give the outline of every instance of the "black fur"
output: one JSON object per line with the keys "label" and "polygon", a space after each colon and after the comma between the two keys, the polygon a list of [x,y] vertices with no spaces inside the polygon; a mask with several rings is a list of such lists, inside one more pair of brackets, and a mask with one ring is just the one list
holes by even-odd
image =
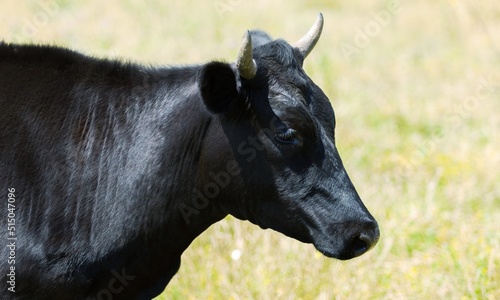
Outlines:
{"label": "black fur", "polygon": [[[10,187],[15,189],[15,233],[17,237],[15,259],[16,293],[10,293],[4,275],[0,288],[0,299],[87,299],[112,297],[116,299],[149,299],[161,293],[180,265],[181,254],[201,232],[228,214],[250,221],[264,228],[272,228],[301,241],[310,243],[327,256],[346,259],[361,255],[379,239],[377,223],[362,204],[342,165],[334,143],[334,114],[328,99],[303,71],[301,53],[282,40],[272,41],[268,37],[252,32],[259,41],[255,46],[254,57],[258,66],[257,77],[251,80],[240,79],[233,65],[219,62],[183,67],[155,68],[136,64],[88,57],[73,51],[55,47],[0,44],[0,188],[5,198]],[[274,136],[291,127],[297,133],[284,144]],[[0,256],[1,274],[9,273],[8,252],[3,249]],[[7,228],[7,218],[1,217],[0,228]]]}
{"label": "black fur", "polygon": [[203,66],[200,70],[198,76],[198,83],[201,95],[206,106],[212,113],[225,113],[231,107],[235,106],[233,102],[239,100],[239,93],[235,73],[229,64],[218,62],[212,62]]}

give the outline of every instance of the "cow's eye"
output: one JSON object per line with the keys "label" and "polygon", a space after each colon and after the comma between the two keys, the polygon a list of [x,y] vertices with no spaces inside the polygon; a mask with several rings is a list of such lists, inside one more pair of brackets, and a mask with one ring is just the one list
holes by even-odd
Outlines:
{"label": "cow's eye", "polygon": [[297,142],[297,131],[293,129],[289,128],[282,132],[275,135],[276,140],[280,142],[280,143],[289,144],[296,144]]}

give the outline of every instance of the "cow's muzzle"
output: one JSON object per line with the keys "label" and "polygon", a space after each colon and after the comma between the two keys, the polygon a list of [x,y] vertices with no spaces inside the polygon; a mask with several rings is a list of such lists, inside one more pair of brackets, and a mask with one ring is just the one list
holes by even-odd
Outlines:
{"label": "cow's muzzle", "polygon": [[373,248],[379,240],[380,234],[379,228],[377,222],[373,219],[369,219],[365,221],[350,221],[339,224],[335,224],[333,228],[328,229],[324,228],[326,231],[318,230],[313,230],[313,243],[318,250],[326,256],[344,260],[350,259],[361,255]]}
{"label": "cow's muzzle", "polygon": [[355,234],[350,240],[351,241],[347,244],[346,255],[347,253],[346,259],[356,257],[361,255],[373,248],[379,240],[380,234],[379,228],[376,222],[371,222],[365,225],[366,229],[360,232]]}
{"label": "cow's muzzle", "polygon": [[374,247],[378,241],[380,236],[379,226],[375,220],[371,220],[365,222],[359,223],[352,227],[346,230],[347,235],[347,239],[345,243],[343,248],[337,256],[338,259],[344,260],[353,258],[361,255],[365,253]]}

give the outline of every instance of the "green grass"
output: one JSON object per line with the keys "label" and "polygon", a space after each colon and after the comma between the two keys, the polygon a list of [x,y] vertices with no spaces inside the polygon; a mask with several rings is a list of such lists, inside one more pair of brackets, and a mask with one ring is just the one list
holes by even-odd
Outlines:
{"label": "green grass", "polygon": [[[356,34],[374,20],[374,15],[389,6],[386,1],[265,1],[134,1],[61,1],[57,12],[32,34],[20,40],[64,45],[93,55],[117,57],[153,64],[184,64],[204,62],[213,59],[234,60],[244,30],[254,28],[266,29],[271,35],[293,41],[306,32],[320,10],[324,14],[326,23],[322,38],[306,62],[306,71],[332,100],[337,118],[337,143],[347,169],[366,205],[379,221],[382,237],[376,248],[362,257],[344,263],[320,256],[312,247],[230,217],[214,225],[197,239],[184,254],[181,268],[159,299],[500,299],[500,120],[500,8],[494,0],[472,1],[400,1],[399,10],[359,52],[347,57],[341,45],[354,44]],[[25,25],[43,11],[40,4],[51,0],[29,1],[5,0],[0,5],[0,39],[15,40],[22,36]],[[233,262],[230,254],[235,248],[242,251],[242,257]],[[484,90],[484,81],[491,81]]]}

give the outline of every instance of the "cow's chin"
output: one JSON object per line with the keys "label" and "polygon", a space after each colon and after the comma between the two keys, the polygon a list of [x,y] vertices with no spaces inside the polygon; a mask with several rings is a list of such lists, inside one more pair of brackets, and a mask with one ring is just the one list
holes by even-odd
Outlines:
{"label": "cow's chin", "polygon": [[259,226],[263,229],[272,229],[292,238],[304,243],[312,243],[319,252],[328,257],[343,260],[347,260],[361,255],[368,251],[373,246],[358,238],[358,234],[351,232],[357,226],[351,226],[347,223],[343,227],[348,227],[352,229],[343,234],[345,230],[338,229],[333,230],[327,226],[322,226],[314,222],[307,220],[295,220],[291,223],[289,219],[282,219],[282,216],[277,213],[280,210],[271,204],[263,206],[265,212],[274,212],[274,214],[267,215],[263,213],[256,218],[248,218],[249,221]]}
{"label": "cow's chin", "polygon": [[322,241],[313,242],[314,247],[315,246],[316,250],[323,254],[324,256],[341,260],[347,260],[355,257],[355,256],[348,254],[350,253],[340,251],[326,240],[320,240]]}
{"label": "cow's chin", "polygon": [[323,233],[318,228],[313,228],[301,230],[297,230],[297,228],[290,229],[285,226],[279,226],[279,224],[275,223],[269,226],[264,222],[258,222],[257,225],[263,229],[272,229],[281,233],[289,237],[304,243],[313,244],[317,251],[318,251],[327,257],[342,260],[348,260],[354,258],[363,254],[370,249],[369,247],[361,242],[354,239],[350,240],[341,237],[329,236]]}
{"label": "cow's chin", "polygon": [[263,229],[271,229],[275,231],[279,232],[287,236],[288,237],[292,238],[301,242],[310,244],[314,242],[313,241],[310,235],[305,232],[302,233],[295,230],[292,230],[285,227],[278,226],[275,224],[272,226],[268,226],[264,224],[258,224],[259,227]]}
{"label": "cow's chin", "polygon": [[[311,233],[311,234],[294,231],[289,230],[285,228],[279,228],[275,226],[272,226],[272,229],[281,233],[289,237],[304,243],[313,244],[317,251],[318,251],[327,257],[342,260],[347,260],[361,255],[366,252],[366,248],[362,246],[357,248],[353,246],[351,241],[342,241],[340,242],[336,241],[330,237],[328,237],[323,234]],[[261,226],[260,227],[265,229],[265,227]]]}

